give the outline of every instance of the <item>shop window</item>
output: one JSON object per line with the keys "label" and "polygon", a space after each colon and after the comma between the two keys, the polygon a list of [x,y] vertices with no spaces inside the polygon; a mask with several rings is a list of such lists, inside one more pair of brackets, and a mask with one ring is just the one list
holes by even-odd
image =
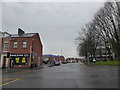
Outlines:
{"label": "shop window", "polygon": [[14,41],[14,45],[13,48],[17,48],[18,46],[18,42],[16,41]]}
{"label": "shop window", "polygon": [[24,41],[22,43],[22,48],[27,48],[27,43],[28,42]]}
{"label": "shop window", "polygon": [[23,57],[18,57],[16,58],[15,59],[15,65],[26,65],[27,63],[27,58]]}
{"label": "shop window", "polygon": [[26,64],[27,62],[27,58],[21,58],[21,64]]}
{"label": "shop window", "polygon": [[18,66],[20,63],[20,58],[16,57],[18,58],[15,58],[15,62]]}

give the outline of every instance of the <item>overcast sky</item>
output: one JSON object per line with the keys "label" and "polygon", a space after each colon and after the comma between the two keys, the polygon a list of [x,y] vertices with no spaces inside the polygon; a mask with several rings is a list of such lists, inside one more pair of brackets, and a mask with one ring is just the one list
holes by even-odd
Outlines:
{"label": "overcast sky", "polygon": [[9,2],[6,2],[2,3],[2,31],[7,31],[7,29],[9,33],[17,33],[17,28],[19,27],[29,33],[39,33],[41,40],[43,44],[43,53],[46,54],[61,54],[61,50],[62,52],[62,54],[67,57],[77,57],[77,51],[76,49],[77,47],[75,43],[75,38],[78,37],[78,32],[79,32],[81,27],[82,27],[90,21],[92,21],[91,20],[96,12],[103,6],[103,2],[55,2],[20,2],[13,2],[7,3]]}

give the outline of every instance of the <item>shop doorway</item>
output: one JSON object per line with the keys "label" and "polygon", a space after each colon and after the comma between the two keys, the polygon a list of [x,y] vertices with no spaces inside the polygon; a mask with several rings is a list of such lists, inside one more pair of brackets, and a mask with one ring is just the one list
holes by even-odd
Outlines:
{"label": "shop doorway", "polygon": [[10,60],[10,68],[13,68],[14,66],[14,60]]}
{"label": "shop doorway", "polygon": [[8,57],[4,56],[3,57],[3,63],[2,67],[5,68],[6,68],[6,58]]}

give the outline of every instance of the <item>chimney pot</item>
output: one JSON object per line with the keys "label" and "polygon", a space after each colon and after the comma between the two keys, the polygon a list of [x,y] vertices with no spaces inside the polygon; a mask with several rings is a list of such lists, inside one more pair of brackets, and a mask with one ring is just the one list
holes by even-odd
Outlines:
{"label": "chimney pot", "polygon": [[24,34],[25,33],[22,29],[18,28],[18,35],[20,36]]}

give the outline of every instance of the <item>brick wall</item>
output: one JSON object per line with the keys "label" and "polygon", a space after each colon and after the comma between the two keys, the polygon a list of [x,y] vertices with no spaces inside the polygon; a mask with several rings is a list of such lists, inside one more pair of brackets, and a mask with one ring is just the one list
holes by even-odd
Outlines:
{"label": "brick wall", "polygon": [[[9,42],[11,42],[10,45],[10,52],[13,53],[30,53],[30,46],[32,45],[32,41],[31,38],[26,38],[20,37],[22,38],[14,38]],[[22,41],[25,40],[27,41],[27,48],[23,48],[22,45]],[[12,47],[14,46],[14,41],[15,39],[18,43],[18,47],[16,48]]]}
{"label": "brick wall", "polygon": [[34,59],[35,63],[39,63],[38,60],[39,58],[40,60],[40,64],[42,64],[42,50],[43,48],[39,35],[37,34],[32,37],[33,42],[32,40],[33,46],[33,51],[36,55]]}
{"label": "brick wall", "polygon": [[[3,38],[3,43],[6,42],[10,43],[9,44],[9,49],[10,53],[17,54],[30,54],[31,56],[31,53],[35,53],[35,57],[32,59],[34,63],[38,65],[39,64],[37,63],[42,64],[42,47],[43,47],[40,39],[39,34],[35,34],[34,36],[30,37],[21,37],[7,38]],[[27,65],[15,65],[15,67],[29,67],[31,63],[31,58],[29,55]],[[22,42],[25,40],[27,43],[27,48],[23,48],[22,46]],[[14,48],[14,41],[17,41],[18,42],[17,47],[18,48]],[[7,52],[2,52],[5,53]],[[3,51],[3,48],[2,49]],[[39,60],[41,61],[38,61]]]}

